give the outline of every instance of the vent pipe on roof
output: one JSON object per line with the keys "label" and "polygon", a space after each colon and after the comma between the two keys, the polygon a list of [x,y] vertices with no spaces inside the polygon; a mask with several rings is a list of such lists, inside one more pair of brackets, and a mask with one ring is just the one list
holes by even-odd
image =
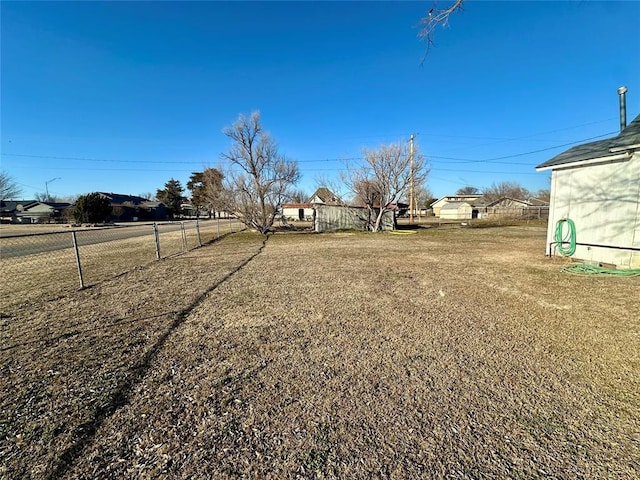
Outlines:
{"label": "vent pipe on roof", "polygon": [[622,86],[616,90],[619,96],[620,114],[620,130],[623,131],[627,124],[626,121],[626,98],[627,86]]}

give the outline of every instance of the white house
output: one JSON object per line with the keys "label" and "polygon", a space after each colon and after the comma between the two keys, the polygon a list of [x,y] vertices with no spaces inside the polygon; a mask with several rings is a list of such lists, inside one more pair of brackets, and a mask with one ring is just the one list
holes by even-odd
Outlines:
{"label": "white house", "polygon": [[284,203],[281,208],[282,216],[288,220],[301,221],[311,221],[314,216],[314,211],[313,204],[309,203]]}
{"label": "white house", "polygon": [[[546,251],[549,256],[563,254],[598,265],[620,268],[640,268],[640,115],[639,115],[614,138],[592,142],[571,148],[536,167],[537,171],[551,171],[551,193],[546,245]],[[570,240],[570,223],[565,219],[570,219],[575,225],[575,252],[570,254],[570,247],[566,240]],[[621,127],[627,121],[621,119]],[[558,245],[557,233],[561,237]]]}
{"label": "white house", "polygon": [[482,198],[483,195],[479,194],[460,194],[458,195],[449,195],[441,197],[430,205],[432,209],[435,216],[440,216],[441,208],[448,203],[453,202],[474,202]]}
{"label": "white house", "polygon": [[67,202],[43,202],[37,201],[24,206],[20,215],[21,221],[31,223],[49,223],[63,220],[62,213],[65,209],[71,208],[71,204]]}

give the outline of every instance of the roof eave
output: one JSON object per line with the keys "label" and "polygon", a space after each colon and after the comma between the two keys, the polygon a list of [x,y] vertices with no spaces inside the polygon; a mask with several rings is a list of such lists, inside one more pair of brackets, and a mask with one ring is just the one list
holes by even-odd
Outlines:
{"label": "roof eave", "polygon": [[601,163],[608,163],[623,160],[621,161],[628,160],[632,157],[632,153],[628,152],[618,154],[584,160],[553,165],[544,166],[536,167],[536,171],[541,172],[541,171],[554,170],[569,168],[579,167],[589,165]]}
{"label": "roof eave", "polygon": [[610,152],[615,153],[623,151],[634,150],[640,149],[640,144],[631,144],[633,145],[623,146],[618,146],[610,148]]}

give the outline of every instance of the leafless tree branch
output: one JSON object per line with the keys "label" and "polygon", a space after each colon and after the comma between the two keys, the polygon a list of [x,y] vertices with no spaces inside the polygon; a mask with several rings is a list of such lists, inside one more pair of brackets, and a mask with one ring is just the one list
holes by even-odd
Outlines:
{"label": "leafless tree branch", "polygon": [[238,167],[240,171],[231,171],[228,176],[227,190],[231,207],[246,225],[264,234],[270,230],[274,222],[278,209],[288,198],[290,188],[298,181],[300,176],[297,163],[279,154],[276,141],[262,128],[259,112],[253,112],[250,117],[241,114],[238,119],[232,126],[225,128],[224,132],[233,142],[228,152],[221,155],[233,166]]}
{"label": "leafless tree branch", "polygon": [[448,25],[450,17],[453,13],[462,8],[462,5],[465,0],[454,0],[447,8],[437,8],[437,4],[435,1],[432,7],[420,21],[421,28],[418,34],[419,38],[426,42],[427,45],[423,61],[429,50],[430,46],[434,44],[434,31],[439,26],[446,27]]}
{"label": "leafless tree branch", "polygon": [[1,170],[0,175],[0,200],[14,199],[21,195],[22,191],[17,182],[7,173]]}
{"label": "leafless tree branch", "polygon": [[361,203],[370,213],[369,217],[371,221],[369,227],[373,231],[380,230],[382,218],[386,212],[392,210],[397,202],[407,194],[413,177],[413,183],[419,185],[425,182],[429,172],[425,158],[418,151],[414,152],[413,161],[406,147],[398,143],[387,145],[382,145],[376,150],[364,149],[365,165],[359,166],[347,165],[347,170],[342,174],[343,181]]}

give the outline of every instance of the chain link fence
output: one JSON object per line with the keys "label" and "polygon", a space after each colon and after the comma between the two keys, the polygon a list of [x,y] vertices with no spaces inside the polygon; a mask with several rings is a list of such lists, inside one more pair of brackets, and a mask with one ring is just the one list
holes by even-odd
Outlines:
{"label": "chain link fence", "polygon": [[239,231],[243,225],[235,219],[215,219],[99,228],[93,227],[62,232],[9,236],[0,237],[0,307],[28,303],[40,297],[51,296],[76,288],[83,288],[163,258],[174,256],[209,243],[226,234]]}

